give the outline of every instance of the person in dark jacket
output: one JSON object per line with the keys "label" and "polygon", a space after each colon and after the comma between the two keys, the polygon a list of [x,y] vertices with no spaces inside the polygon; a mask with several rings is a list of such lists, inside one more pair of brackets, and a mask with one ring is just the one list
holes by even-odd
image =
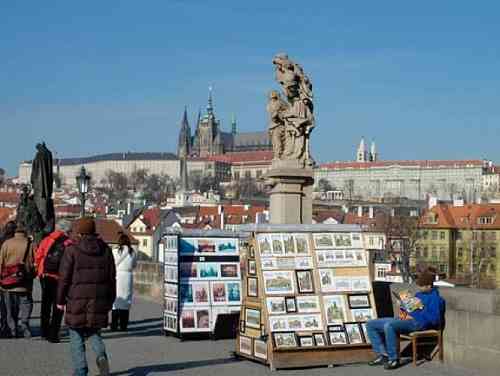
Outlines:
{"label": "person in dark jacket", "polygon": [[64,312],[56,307],[56,297],[59,278],[59,268],[65,249],[71,245],[72,241],[69,236],[69,232],[71,228],[71,223],[64,219],[57,222],[56,230],[44,238],[39,244],[35,254],[35,262],[37,273],[40,283],[42,293],[41,300],[41,337],[52,343],[60,343],[59,333]]}
{"label": "person in dark jacket", "polygon": [[76,242],[65,250],[59,271],[60,277],[57,294],[58,309],[65,309],[65,322],[69,328],[71,352],[74,371],[74,376],[88,375],[88,366],[85,353],[85,340],[88,338],[96,355],[96,360],[101,376],[109,375],[109,365],[105,347],[101,334],[101,329],[108,326],[108,316],[116,296],[116,276],[115,265],[111,249],[95,234],[95,221],[91,218],[82,218],[74,224],[74,230],[78,235]]}
{"label": "person in dark jacket", "polygon": [[445,307],[445,302],[439,294],[438,290],[433,287],[435,275],[429,272],[424,272],[417,277],[416,283],[419,291],[415,295],[416,300],[413,300],[413,306],[416,308],[409,311],[402,307],[402,316],[405,319],[385,318],[367,321],[367,333],[377,357],[369,363],[371,366],[383,365],[385,369],[397,369],[400,365],[397,344],[399,334],[406,334],[417,331],[441,328]]}
{"label": "person in dark jacket", "polygon": [[[10,331],[6,328],[8,328],[7,323],[7,308],[5,304],[5,300],[3,294],[3,290],[0,284],[0,338],[6,337],[10,337]],[[16,224],[14,221],[10,221],[6,223],[0,236],[0,250],[3,243],[8,240],[15,236]]]}

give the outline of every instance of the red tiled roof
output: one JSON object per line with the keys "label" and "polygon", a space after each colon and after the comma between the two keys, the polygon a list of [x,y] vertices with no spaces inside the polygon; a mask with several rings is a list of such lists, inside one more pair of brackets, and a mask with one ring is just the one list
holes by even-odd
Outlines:
{"label": "red tiled roof", "polygon": [[350,212],[345,214],[343,224],[355,224],[368,226],[370,230],[375,231],[385,231],[387,223],[387,215],[383,213],[376,213],[372,219],[367,216],[363,215],[364,216],[359,216],[356,214]]}
{"label": "red tiled roof", "polygon": [[234,164],[252,164],[261,163],[266,165],[270,164],[273,158],[273,151],[253,151],[251,152],[233,152],[219,155],[215,155],[207,157],[208,161],[209,160],[219,161]]}
{"label": "red tiled roof", "polygon": [[409,167],[432,168],[453,168],[474,167],[483,166],[484,162],[480,160],[402,160],[398,161],[388,161],[366,162],[334,162],[322,164],[318,167],[328,169],[364,169],[382,167],[389,167],[394,166]]}
{"label": "red tiled roof", "polygon": [[[263,206],[248,206],[246,210],[244,205],[223,205],[224,211],[224,220],[225,224],[236,224],[255,223],[256,221],[257,214],[264,212],[267,209]],[[198,215],[196,219],[196,223],[209,224],[213,228],[220,228],[220,215],[218,206],[201,206],[199,208]]]}
{"label": "red tiled roof", "polygon": [[[454,206],[450,204],[440,204],[424,212],[420,220],[420,225],[426,228],[450,228],[473,229],[500,229],[500,204],[467,204],[463,206]],[[492,218],[492,223],[485,224],[481,224],[478,222],[479,218],[483,218],[485,217]],[[435,215],[435,223],[429,223],[429,217],[431,213]]]}
{"label": "red tiled roof", "polygon": [[7,222],[14,219],[15,209],[13,208],[4,208],[0,207],[0,228],[4,226]]}
{"label": "red tiled roof", "polygon": [[105,242],[109,244],[117,244],[120,234],[124,233],[128,235],[130,239],[132,244],[139,244],[138,240],[136,239],[127,231],[114,220],[109,219],[95,218],[96,227],[96,231]]}
{"label": "red tiled roof", "polygon": [[5,203],[15,204],[18,203],[19,199],[19,196],[17,192],[0,192],[0,202]]}
{"label": "red tiled roof", "polygon": [[341,210],[331,209],[329,210],[323,210],[313,213],[313,219],[318,223],[322,223],[330,218],[334,218],[337,222],[342,223],[343,220],[345,215],[343,211]]}
{"label": "red tiled roof", "polygon": [[142,217],[143,220],[150,229],[155,228],[160,224],[161,215],[161,211],[159,207],[155,207],[153,208],[147,209],[142,213],[143,219]]}

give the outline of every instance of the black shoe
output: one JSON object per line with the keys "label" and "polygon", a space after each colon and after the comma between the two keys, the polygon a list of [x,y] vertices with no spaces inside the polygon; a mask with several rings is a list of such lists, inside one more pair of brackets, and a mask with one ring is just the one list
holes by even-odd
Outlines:
{"label": "black shoe", "polygon": [[377,358],[369,362],[368,365],[373,366],[377,366],[384,365],[388,360],[386,356],[380,355]]}
{"label": "black shoe", "polygon": [[51,337],[47,338],[47,341],[50,343],[55,343],[53,344],[60,343],[60,339],[57,337]]}
{"label": "black shoe", "polygon": [[400,367],[400,363],[399,360],[391,360],[393,361],[389,361],[384,365],[384,369],[388,370],[392,370],[396,369]]}
{"label": "black shoe", "polygon": [[99,376],[108,376],[110,375],[109,370],[109,364],[108,359],[104,356],[102,356],[98,358],[97,357],[96,361],[98,368],[100,372]]}

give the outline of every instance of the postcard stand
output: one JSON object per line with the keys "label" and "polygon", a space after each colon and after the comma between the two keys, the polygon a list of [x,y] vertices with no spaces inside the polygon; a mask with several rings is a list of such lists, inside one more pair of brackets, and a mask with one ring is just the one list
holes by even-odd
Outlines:
{"label": "postcard stand", "polygon": [[[204,231],[190,230],[185,230],[181,233],[171,231],[164,236],[160,243],[160,249],[163,253],[164,273],[164,330],[166,335],[172,335],[182,338],[203,335],[211,337],[214,333],[218,316],[235,313],[239,313],[241,304],[241,278],[239,248],[239,238],[237,233],[217,230]],[[235,331],[228,327],[228,333],[217,333],[220,337],[228,336]]]}
{"label": "postcard stand", "polygon": [[243,299],[240,317],[240,326],[236,346],[236,355],[268,365],[273,369],[337,365],[367,361],[373,357],[366,333],[365,321],[376,316],[375,305],[369,277],[368,256],[364,248],[361,230],[358,226],[329,226],[319,225],[307,226],[307,233],[301,225],[279,226],[266,225],[261,228],[257,225],[246,249],[241,250],[243,283]]}

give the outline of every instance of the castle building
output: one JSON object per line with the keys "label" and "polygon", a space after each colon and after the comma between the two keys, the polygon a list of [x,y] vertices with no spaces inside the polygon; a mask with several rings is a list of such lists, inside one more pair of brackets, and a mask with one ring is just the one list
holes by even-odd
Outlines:
{"label": "castle building", "polygon": [[185,110],[181,124],[181,128],[179,134],[178,153],[179,157],[185,151],[190,158],[204,158],[234,152],[271,151],[272,147],[270,139],[267,131],[259,132],[238,132],[236,121],[234,115],[231,121],[231,131],[227,132],[223,131],[220,122],[215,115],[213,105],[212,91],[210,88],[206,112],[202,117],[200,112],[197,117],[196,126],[193,133],[192,132],[187,119],[187,111]]}

